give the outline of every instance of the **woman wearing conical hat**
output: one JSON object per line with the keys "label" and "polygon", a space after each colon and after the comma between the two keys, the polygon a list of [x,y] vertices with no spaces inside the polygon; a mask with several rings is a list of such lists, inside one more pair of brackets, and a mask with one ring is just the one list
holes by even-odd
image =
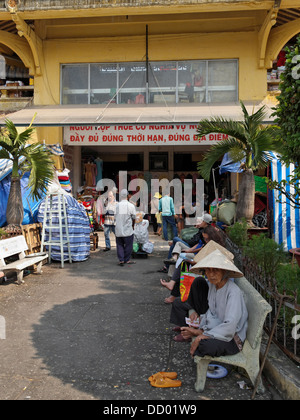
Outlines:
{"label": "woman wearing conical hat", "polygon": [[181,327],[181,333],[185,339],[196,337],[191,346],[190,352],[192,356],[197,355],[201,357],[208,355],[214,357],[218,357],[224,355],[232,355],[237,353],[241,350],[246,337],[248,322],[248,314],[241,290],[233,281],[230,281],[231,278],[243,277],[243,273],[234,265],[231,259],[218,249],[216,249],[201,260],[194,266],[194,270],[204,270],[209,283],[208,300],[208,310],[201,318],[199,328]]}
{"label": "woman wearing conical hat", "polygon": [[[170,319],[170,323],[175,324],[174,331],[177,332],[182,332],[180,327],[187,326],[186,318],[190,318],[191,323],[199,321],[199,316],[205,314],[208,308],[208,303],[207,299],[208,295],[208,282],[203,276],[205,271],[197,268],[197,264],[208,255],[218,248],[223,253],[233,261],[234,255],[230,252],[221,244],[208,237],[206,241],[205,233],[207,228],[205,228],[203,233],[206,244],[197,254],[193,259],[194,265],[188,270],[192,273],[199,274],[199,277],[195,278],[191,286],[188,298],[185,302],[182,301],[180,296],[174,299],[171,310]],[[172,338],[175,342],[184,342],[186,341],[181,333]],[[179,286],[175,285],[179,293]],[[174,289],[171,293],[175,295]]]}

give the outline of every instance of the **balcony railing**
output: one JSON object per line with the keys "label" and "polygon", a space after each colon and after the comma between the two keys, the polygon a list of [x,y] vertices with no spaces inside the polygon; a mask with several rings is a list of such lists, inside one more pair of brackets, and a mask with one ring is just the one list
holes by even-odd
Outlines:
{"label": "balcony railing", "polygon": [[[36,0],[15,0],[19,11],[46,10],[79,9],[89,9],[113,7],[140,7],[159,6],[182,5],[190,5],[212,3],[230,3],[245,2],[245,0],[41,0],[37,2]],[[6,0],[0,0],[0,11],[6,10]]]}

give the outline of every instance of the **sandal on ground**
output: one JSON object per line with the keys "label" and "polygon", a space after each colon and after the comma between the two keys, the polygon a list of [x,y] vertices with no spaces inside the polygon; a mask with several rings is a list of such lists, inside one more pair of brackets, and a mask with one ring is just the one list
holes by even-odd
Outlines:
{"label": "sandal on ground", "polygon": [[132,264],[136,264],[136,262],[134,261],[130,261],[132,260],[128,261],[127,260],[126,264],[131,265]]}
{"label": "sandal on ground", "polygon": [[118,265],[120,266],[124,266],[124,262],[119,262]]}
{"label": "sandal on ground", "polygon": [[169,304],[170,304],[175,300],[175,296],[171,296],[167,298],[165,298],[164,303]]}
{"label": "sandal on ground", "polygon": [[160,376],[165,377],[171,379],[176,379],[177,377],[177,373],[175,372],[159,372],[149,377],[148,380],[151,382],[158,378]]}
{"label": "sandal on ground", "polygon": [[162,376],[158,376],[157,378],[150,382],[151,386],[156,387],[162,388],[173,387],[180,387],[182,383],[181,382],[180,380],[174,379],[175,380]]}
{"label": "sandal on ground", "polygon": [[157,272],[168,273],[168,269],[165,267],[162,268],[157,271]]}

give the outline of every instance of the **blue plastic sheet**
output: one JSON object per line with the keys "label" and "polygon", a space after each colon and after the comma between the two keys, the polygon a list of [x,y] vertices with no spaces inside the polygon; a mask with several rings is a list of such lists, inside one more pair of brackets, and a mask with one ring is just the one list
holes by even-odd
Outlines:
{"label": "blue plastic sheet", "polygon": [[[30,192],[27,187],[28,185],[29,173],[26,173],[21,179],[21,185],[22,199],[24,211],[24,216],[22,224],[25,225],[35,223],[37,222],[37,218],[38,208],[43,198],[43,197],[39,200],[35,200],[30,197]],[[4,226],[6,223],[6,211],[9,194],[10,190],[11,180],[11,174],[8,174],[0,183],[0,226]]]}
{"label": "blue plastic sheet", "polygon": [[231,158],[229,153],[226,153],[223,158],[219,168],[220,168],[219,171],[220,174],[223,174],[227,172],[241,173],[242,171],[240,168],[240,166],[242,162],[236,162],[238,163],[233,162],[232,158]]}

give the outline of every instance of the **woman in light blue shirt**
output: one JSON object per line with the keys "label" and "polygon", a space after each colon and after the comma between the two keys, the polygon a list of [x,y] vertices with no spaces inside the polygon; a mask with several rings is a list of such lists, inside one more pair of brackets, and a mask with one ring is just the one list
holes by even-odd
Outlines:
{"label": "woman in light blue shirt", "polygon": [[164,196],[159,200],[159,210],[162,215],[163,229],[164,240],[168,241],[168,223],[172,228],[173,234],[173,238],[179,235],[178,234],[175,218],[175,211],[173,198],[168,195],[170,194],[164,194],[163,192]]}
{"label": "woman in light blue shirt", "polygon": [[208,300],[209,309],[201,318],[199,328],[181,327],[181,333],[185,339],[195,337],[194,341],[192,342],[190,352],[192,356],[197,355],[201,357],[208,355],[215,357],[226,355],[232,355],[241,351],[246,337],[248,322],[248,313],[241,290],[230,278],[243,277],[243,275],[233,263],[220,250],[215,250],[197,264],[195,267],[204,269],[209,283]]}

